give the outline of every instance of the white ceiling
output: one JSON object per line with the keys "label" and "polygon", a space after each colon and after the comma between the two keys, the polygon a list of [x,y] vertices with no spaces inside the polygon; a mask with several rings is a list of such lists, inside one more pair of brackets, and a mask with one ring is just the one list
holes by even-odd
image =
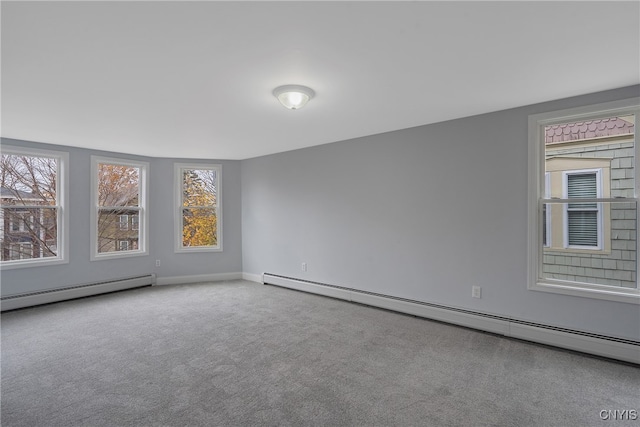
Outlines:
{"label": "white ceiling", "polygon": [[[640,83],[640,2],[178,2],[2,2],[2,137],[161,157],[242,159],[550,100]],[[317,95],[303,110],[291,111],[280,106],[270,91],[282,84],[304,84],[314,89]]]}

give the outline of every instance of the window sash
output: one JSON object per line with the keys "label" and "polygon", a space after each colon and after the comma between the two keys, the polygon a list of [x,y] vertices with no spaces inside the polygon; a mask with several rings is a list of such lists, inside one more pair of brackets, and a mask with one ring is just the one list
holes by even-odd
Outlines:
{"label": "window sash", "polygon": [[[129,217],[141,217],[143,209],[137,206],[112,206],[106,207],[100,206],[96,206],[98,231],[96,241],[98,248],[97,248],[99,256],[108,256],[111,254],[118,254],[122,252],[132,253],[140,250],[140,242],[142,239],[142,235],[140,227],[137,228],[129,227]],[[101,213],[112,213],[117,216],[117,220],[112,222],[115,228],[114,232],[123,231],[135,231],[137,237],[138,243],[137,247],[133,247],[128,241],[124,241],[127,243],[127,249],[122,249],[120,245],[124,240],[118,239],[118,235],[108,236],[101,236],[99,232]],[[115,240],[114,250],[110,250],[100,251],[100,239],[102,238],[113,241]],[[121,212],[126,210],[127,212],[136,211],[136,214],[119,214],[116,212]],[[121,221],[126,217],[126,222]]]}

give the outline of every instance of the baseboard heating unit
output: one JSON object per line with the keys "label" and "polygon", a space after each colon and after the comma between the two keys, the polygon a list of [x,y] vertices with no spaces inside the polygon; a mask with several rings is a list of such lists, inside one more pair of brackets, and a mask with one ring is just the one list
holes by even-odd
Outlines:
{"label": "baseboard heating unit", "polygon": [[151,285],[155,284],[156,278],[155,274],[145,275],[104,281],[100,282],[32,292],[3,296],[0,301],[1,311],[4,311],[61,301],[129,289]]}
{"label": "baseboard heating unit", "polygon": [[440,321],[520,339],[606,357],[640,365],[640,342],[621,338],[607,336],[531,322],[508,317],[499,316],[468,310],[400,298],[338,286],[309,281],[267,273],[263,277],[263,283],[321,295]]}

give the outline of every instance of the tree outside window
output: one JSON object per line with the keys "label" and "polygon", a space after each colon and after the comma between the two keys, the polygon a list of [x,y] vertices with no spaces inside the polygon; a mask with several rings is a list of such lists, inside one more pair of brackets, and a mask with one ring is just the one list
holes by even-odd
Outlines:
{"label": "tree outside window", "polygon": [[178,220],[177,228],[178,250],[220,250],[220,194],[219,190],[220,174],[220,166],[210,165],[183,165],[176,165],[178,212]]}
{"label": "tree outside window", "polygon": [[59,236],[60,218],[59,191],[61,156],[31,154],[28,149],[21,153],[17,150],[5,149],[0,158],[0,184],[1,208],[0,215],[1,261],[31,260],[61,258]]}
{"label": "tree outside window", "polygon": [[94,156],[92,159],[94,214],[91,218],[94,222],[93,227],[92,244],[95,248],[91,259],[98,259],[102,257],[114,257],[144,254],[146,247],[143,243],[144,237],[144,217],[146,201],[145,190],[146,172],[148,167],[146,163],[115,159],[102,158]]}

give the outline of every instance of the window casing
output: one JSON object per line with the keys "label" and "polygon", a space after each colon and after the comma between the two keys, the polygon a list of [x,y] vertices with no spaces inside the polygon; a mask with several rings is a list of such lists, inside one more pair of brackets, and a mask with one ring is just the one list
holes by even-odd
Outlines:
{"label": "window casing", "polygon": [[[92,261],[98,260],[148,255],[148,175],[149,167],[148,163],[121,159],[92,156],[91,181],[91,257]],[[130,226],[130,219],[136,217],[137,228]]]}
{"label": "window casing", "polygon": [[[640,115],[640,97],[611,103],[533,115],[529,117],[529,178],[528,289],[533,290],[640,304],[637,275],[638,253],[636,243],[638,239],[637,214],[638,181],[635,177],[634,167],[638,152],[636,141],[638,122]],[[579,127],[621,118],[635,124],[635,130],[628,135],[597,135],[577,141],[566,139],[559,142],[547,140],[550,128],[562,133],[564,124]],[[559,189],[549,177],[548,165],[553,165],[552,174],[562,173],[562,195],[558,194]],[[609,144],[609,152],[594,153],[601,144]],[[562,240],[557,240],[557,228],[562,228]],[[572,167],[559,166],[562,162],[573,163]],[[599,163],[598,167],[588,167]]]}
{"label": "window casing", "polygon": [[2,189],[0,216],[1,262],[2,269],[8,269],[51,265],[68,263],[68,234],[69,226],[68,203],[68,153],[48,150],[34,149],[3,144],[1,170],[2,181],[0,185]]}
{"label": "window casing", "polygon": [[221,165],[192,163],[175,163],[174,170],[175,190],[174,194],[175,206],[175,252],[179,253],[217,251],[222,251],[222,205],[221,182]]}

